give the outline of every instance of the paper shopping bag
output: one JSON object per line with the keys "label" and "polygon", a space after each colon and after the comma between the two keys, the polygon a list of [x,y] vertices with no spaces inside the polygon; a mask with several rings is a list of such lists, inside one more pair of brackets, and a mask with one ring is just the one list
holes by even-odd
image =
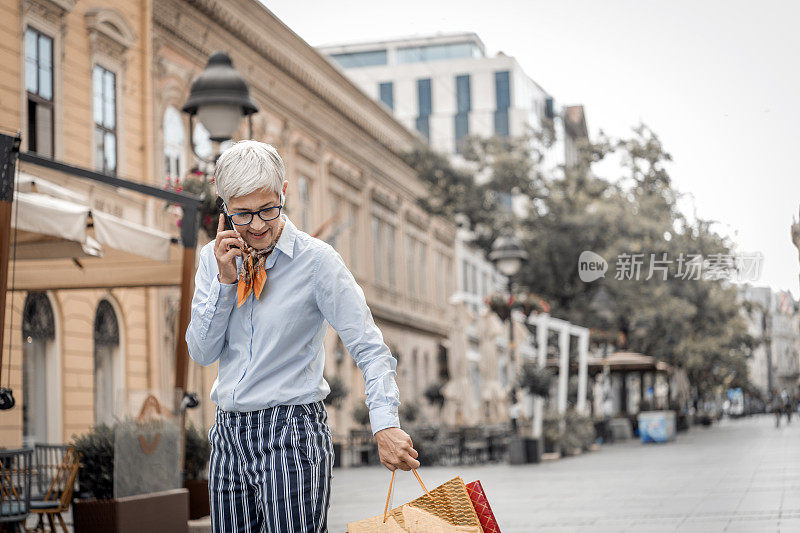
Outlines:
{"label": "paper shopping bag", "polygon": [[472,501],[475,510],[479,518],[484,533],[501,533],[480,481],[475,481],[466,485],[466,489]]}
{"label": "paper shopping bag", "polygon": [[[393,510],[388,511],[389,497],[388,497],[383,515],[348,524],[348,533],[484,533],[463,480],[457,477],[429,491],[425,487],[415,469],[413,472],[426,494]],[[395,471],[390,482],[389,496],[391,495]]]}

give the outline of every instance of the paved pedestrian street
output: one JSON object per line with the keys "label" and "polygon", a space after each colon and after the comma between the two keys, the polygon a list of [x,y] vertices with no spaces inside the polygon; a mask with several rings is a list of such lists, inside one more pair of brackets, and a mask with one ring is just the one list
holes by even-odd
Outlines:
{"label": "paved pedestrian street", "polygon": [[[466,481],[481,480],[503,533],[558,532],[678,531],[683,532],[800,532],[800,420],[796,416],[790,426],[783,417],[781,428],[776,429],[773,416],[763,415],[740,420],[725,420],[708,428],[694,426],[672,443],[644,445],[636,441],[606,445],[599,451],[536,465],[512,466],[504,464],[455,467],[424,467],[418,471],[429,489],[459,474]],[[390,475],[383,467],[335,469],[333,482],[329,526],[332,533],[344,532],[348,521],[382,514]],[[394,506],[420,495],[421,490],[411,473],[397,475]]]}

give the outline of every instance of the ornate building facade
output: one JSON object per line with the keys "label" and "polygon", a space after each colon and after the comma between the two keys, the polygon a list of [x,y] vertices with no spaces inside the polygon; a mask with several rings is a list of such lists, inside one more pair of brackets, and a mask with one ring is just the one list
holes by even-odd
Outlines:
{"label": "ornate building facade", "polygon": [[[438,380],[437,368],[448,366],[455,311],[449,300],[455,289],[455,224],[422,211],[415,200],[425,189],[399,155],[419,140],[255,0],[169,0],[161,1],[5,0],[4,34],[12,36],[0,44],[4,81],[0,89],[0,128],[22,132],[23,150],[159,187],[173,186],[194,168],[205,168],[193,152],[210,154],[212,149],[202,126],[190,132],[188,118],[179,111],[193,82],[214,50],[228,51],[261,110],[253,119],[253,138],[274,144],[285,160],[288,177],[287,213],[299,228],[326,240],[338,250],[360,284],[387,343],[398,360],[398,380],[403,401],[418,404],[432,419],[439,415],[420,398],[427,386]],[[21,407],[0,414],[0,444],[15,445],[22,441],[63,442],[97,423],[129,414],[143,394],[153,392],[169,403],[173,391],[178,292],[173,261],[132,287],[99,287],[48,285],[45,274],[26,285],[18,280],[8,300],[6,322],[12,344],[3,347]],[[93,208],[177,236],[176,218],[166,203],[102,186],[89,185],[26,163],[20,170],[81,194]],[[340,441],[358,424],[350,414],[363,400],[363,378],[332,329],[325,340],[327,377],[338,377],[349,391],[341,406],[330,410],[335,439]],[[214,421],[209,394],[217,369],[190,364],[188,389],[197,392],[202,403],[189,417],[206,430]],[[235,139],[248,136],[247,124],[243,124]],[[209,240],[201,231],[198,248]]]}

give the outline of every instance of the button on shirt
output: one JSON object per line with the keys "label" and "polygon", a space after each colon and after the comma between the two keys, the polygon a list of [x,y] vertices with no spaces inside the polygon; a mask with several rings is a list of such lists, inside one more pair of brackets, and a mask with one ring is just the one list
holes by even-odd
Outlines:
{"label": "button on shirt", "polygon": [[[323,400],[331,390],[323,377],[325,357],[323,343],[328,323],[337,331],[347,349],[364,375],[366,386],[366,397],[373,433],[389,427],[399,427],[398,408],[400,401],[395,379],[396,362],[375,323],[362,291],[340,256],[330,245],[297,229],[286,215],[282,214],[285,225],[274,250],[266,259],[267,283],[258,301],[252,293],[237,309],[237,284],[220,284],[213,240],[202,248],[195,283],[190,322],[186,335],[189,353],[192,359],[204,367],[219,360],[218,376],[211,391],[211,399],[224,411],[255,411],[279,405],[299,405]],[[237,267],[241,267],[242,257],[236,257]]]}

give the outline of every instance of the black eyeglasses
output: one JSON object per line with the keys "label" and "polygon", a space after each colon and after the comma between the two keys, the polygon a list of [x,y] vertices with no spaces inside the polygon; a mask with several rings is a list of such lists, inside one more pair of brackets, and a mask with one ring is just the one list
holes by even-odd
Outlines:
{"label": "black eyeglasses", "polygon": [[[243,226],[248,225],[252,222],[254,215],[258,215],[260,219],[266,222],[273,220],[279,217],[281,212],[282,206],[278,206],[270,207],[262,209],[256,212],[239,212],[227,215],[235,225]],[[226,208],[226,214],[227,212],[227,206]]]}

